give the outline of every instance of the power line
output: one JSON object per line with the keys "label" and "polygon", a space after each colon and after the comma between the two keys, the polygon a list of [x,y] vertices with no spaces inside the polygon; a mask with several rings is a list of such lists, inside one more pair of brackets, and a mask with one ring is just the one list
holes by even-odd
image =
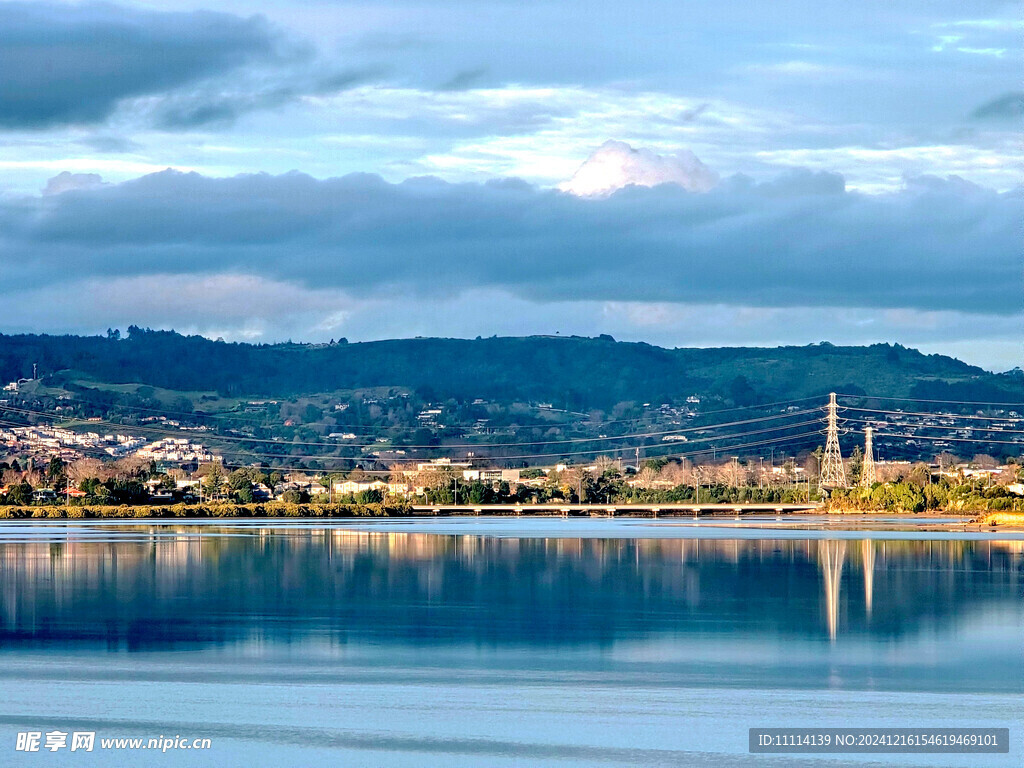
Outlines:
{"label": "power line", "polygon": [[[123,404],[109,404],[110,409],[124,410],[191,417],[197,419],[222,419],[242,421],[249,423],[261,419],[261,414],[237,414],[221,412],[214,413],[203,411],[185,412]],[[806,397],[753,405],[726,408],[695,412],[694,418],[730,412],[761,409],[816,400],[817,396]],[[558,422],[560,424],[570,424],[577,426],[599,427],[614,424],[634,423],[650,421],[651,417],[646,417],[594,421],[587,418],[578,421]],[[508,425],[500,428],[508,430],[542,429],[553,425],[549,422],[536,424]],[[587,416],[587,414],[558,410],[537,409],[542,413],[563,413],[574,416]],[[384,427],[383,430],[356,433],[362,436],[368,437],[396,427]],[[340,429],[361,430],[359,426],[338,425]],[[79,401],[81,405],[96,406],[85,401]],[[118,422],[108,422],[114,424]]]}
{"label": "power line", "polygon": [[[473,443],[438,445],[414,445],[398,444],[395,448],[408,449],[455,450],[472,449],[482,449],[531,445],[565,445],[651,437],[658,437],[709,430],[794,417],[811,413],[820,409],[812,408],[799,411],[716,424],[694,426],[670,430],[612,436],[569,438],[551,441],[522,440],[515,442],[491,443]],[[326,446],[344,448],[369,448],[384,445],[378,442],[368,443],[339,443],[327,441],[295,441],[204,433],[204,439],[234,442],[268,444],[286,446]],[[144,425],[126,425],[104,420],[92,422],[129,430],[136,430],[165,435],[172,434],[193,433],[196,431]],[[63,416],[45,412],[0,405],[0,411],[8,411],[51,419],[63,420]]]}
{"label": "power line", "polygon": [[894,426],[911,427],[928,430],[943,430],[947,431],[956,430],[966,430],[988,432],[999,432],[1005,434],[1024,434],[1024,430],[1009,429],[1001,426],[992,427],[978,426],[935,425],[907,422],[887,422],[877,419],[863,419],[851,417],[847,417],[842,421],[847,422],[878,425],[883,424]]}
{"label": "power line", "polygon": [[[626,445],[610,448],[563,452],[482,457],[497,461],[505,461],[547,458],[555,459],[571,456],[612,454],[633,450],[636,445]],[[687,442],[692,443],[706,443],[733,439],[752,435],[783,431],[813,424],[820,424],[819,420],[815,419],[794,424],[778,425],[770,428],[729,435],[720,435],[696,438]],[[260,454],[250,450],[241,449],[236,453],[248,453],[258,458],[289,458],[319,460],[346,460],[357,461],[372,458],[367,456],[340,456],[325,454]],[[641,445],[646,451],[672,450],[675,446],[663,444]]]}
{"label": "power line", "polygon": [[[1020,447],[1024,452],[1024,442],[1016,441],[995,440],[976,438],[969,438],[945,436],[931,436],[912,434],[908,435],[904,435],[892,433],[883,433],[875,432],[875,438],[891,438],[911,440],[924,440],[946,442],[967,442],[989,444],[1001,444],[1014,445]],[[863,430],[849,430],[855,434],[863,434]]]}
{"label": "power line", "polygon": [[[733,450],[770,445],[774,445],[802,440],[821,435],[820,429],[795,435],[750,442],[737,445],[721,446],[726,450]],[[267,471],[299,471],[303,472],[316,471],[300,466],[282,466],[278,465],[261,468]],[[688,458],[708,453],[708,449],[680,453],[660,458]],[[365,474],[390,475],[395,470],[360,470]],[[223,462],[223,466],[242,469],[251,468],[252,464],[247,464]],[[544,465],[536,465],[521,469],[541,469]],[[300,457],[285,456],[281,458],[298,458]]]}
{"label": "power line", "polygon": [[864,400],[883,400],[916,402],[976,406],[986,405],[991,406],[1014,407],[1024,408],[1024,403],[979,401],[945,400],[889,396],[838,394],[837,397]]}
{"label": "power line", "polygon": [[914,416],[936,418],[944,418],[968,420],[1024,422],[1024,418],[1018,417],[983,416],[968,414],[956,414],[940,412],[912,412],[862,408],[851,406],[843,406],[844,411],[851,411],[901,416]]}

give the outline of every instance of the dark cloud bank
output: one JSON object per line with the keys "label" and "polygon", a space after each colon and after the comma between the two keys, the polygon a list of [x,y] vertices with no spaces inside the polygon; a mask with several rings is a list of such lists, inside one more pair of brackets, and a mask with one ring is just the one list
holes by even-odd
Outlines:
{"label": "dark cloud bank", "polygon": [[282,53],[283,41],[261,17],[243,18],[227,14],[202,11],[183,13],[154,12],[98,3],[74,5],[39,2],[0,3],[0,127],[33,129],[72,123],[96,123],[108,117],[122,99],[169,90],[227,72],[252,61],[271,60]]}
{"label": "dark cloud bank", "polygon": [[509,180],[453,185],[429,177],[393,184],[364,173],[320,181],[299,173],[213,178],[167,171],[115,185],[61,183],[59,194],[0,202],[0,277],[5,285],[38,286],[75,278],[156,274],[249,273],[313,287],[340,287],[356,295],[439,295],[463,289],[497,286],[540,301],[576,299],[721,302],[767,306],[856,306],[1012,314],[1021,312],[1020,191],[1001,194],[956,179],[918,178],[897,194],[869,195],[848,192],[839,175],[798,171],[761,185],[735,176],[706,194],[688,193],[677,187],[627,188],[602,200],[587,200]]}

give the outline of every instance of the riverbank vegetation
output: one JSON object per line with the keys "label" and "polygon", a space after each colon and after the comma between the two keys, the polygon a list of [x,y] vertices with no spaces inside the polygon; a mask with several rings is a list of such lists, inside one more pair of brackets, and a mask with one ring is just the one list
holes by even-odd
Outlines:
{"label": "riverbank vegetation", "polygon": [[870,488],[835,489],[831,494],[826,505],[827,511],[842,512],[881,511],[918,513],[929,511],[952,513],[1002,512],[1009,511],[1024,512],[1024,497],[1013,495],[1004,485],[982,488],[969,484],[957,484],[944,481],[923,485],[902,481],[887,483],[876,483]]}
{"label": "riverbank vegetation", "polygon": [[992,512],[983,514],[977,517],[974,521],[982,525],[987,525],[991,527],[1004,526],[1011,526],[1017,528],[1024,528],[1024,511],[1017,511],[1015,512]]}
{"label": "riverbank vegetation", "polygon": [[353,518],[406,516],[412,514],[412,508],[406,504],[300,504],[280,502],[250,504],[230,503],[157,505],[150,504],[128,505],[70,505],[0,506],[0,519],[134,519],[149,518],[172,519],[235,518]]}

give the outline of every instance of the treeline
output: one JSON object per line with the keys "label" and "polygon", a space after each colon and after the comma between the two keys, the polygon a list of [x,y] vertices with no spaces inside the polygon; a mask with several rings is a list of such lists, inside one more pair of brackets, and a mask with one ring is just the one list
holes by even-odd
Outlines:
{"label": "treeline", "polygon": [[789,487],[732,486],[723,484],[696,486],[680,485],[670,488],[644,488],[629,485],[624,478],[601,476],[596,478],[586,477],[581,481],[571,478],[556,478],[542,486],[517,485],[514,489],[507,483],[491,484],[478,482],[459,484],[458,488],[452,483],[425,487],[424,492],[425,503],[444,504],[542,504],[547,503],[632,504],[711,503],[800,503],[821,498],[816,488],[809,489],[804,485]]}
{"label": "treeline", "polygon": [[399,502],[371,504],[297,504],[282,502],[251,504],[228,503],[157,505],[146,504],[110,506],[88,505],[0,506],[0,519],[141,519],[146,518],[175,519],[217,518],[274,518],[287,517],[310,518],[349,518],[407,516],[413,513],[409,505]]}
{"label": "treeline", "polygon": [[423,400],[486,398],[499,401],[550,402],[559,408],[578,409],[607,407],[623,401],[669,402],[683,394],[695,392],[726,399],[737,405],[823,394],[831,390],[856,394],[903,396],[915,393],[919,382],[942,380],[944,393],[1005,400],[1020,384],[944,356],[927,355],[899,346],[839,347],[829,344],[776,348],[666,349],[646,344],[616,342],[611,337],[447,339],[406,339],[359,343],[250,345],[131,327],[125,337],[112,331],[105,337],[48,336],[42,335],[0,336],[0,377],[7,381],[30,376],[35,363],[43,375],[69,369],[108,383],[138,383],[181,391],[215,391],[224,396],[282,396],[372,387],[406,387],[420,394]]}

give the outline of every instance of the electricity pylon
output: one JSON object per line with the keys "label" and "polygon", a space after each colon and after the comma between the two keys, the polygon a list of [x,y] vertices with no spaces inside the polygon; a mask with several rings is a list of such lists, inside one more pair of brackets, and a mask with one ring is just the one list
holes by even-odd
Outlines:
{"label": "electricity pylon", "polygon": [[821,467],[819,485],[823,488],[842,488],[847,486],[846,477],[838,439],[838,428],[836,394],[830,393],[827,421],[827,439]]}
{"label": "electricity pylon", "polygon": [[870,488],[876,481],[876,477],[875,464],[873,456],[873,429],[870,425],[865,428],[865,444],[860,483],[863,487]]}

